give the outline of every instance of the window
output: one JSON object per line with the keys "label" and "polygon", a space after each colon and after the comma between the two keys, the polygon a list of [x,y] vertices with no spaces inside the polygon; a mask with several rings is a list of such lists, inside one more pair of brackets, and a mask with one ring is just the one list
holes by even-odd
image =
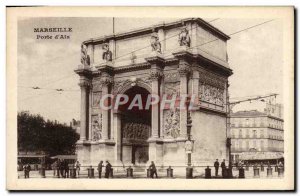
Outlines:
{"label": "window", "polygon": [[241,140],[239,142],[239,148],[242,152],[243,148],[243,144]]}
{"label": "window", "polygon": [[257,134],[256,130],[253,130],[253,138],[257,138]]}
{"label": "window", "polygon": [[233,128],[231,132],[231,137],[234,138],[235,138],[235,132],[234,134],[235,130]]}
{"label": "window", "polygon": [[264,138],[264,130],[261,130],[260,133],[260,138]]}
{"label": "window", "polygon": [[249,127],[249,119],[246,119],[246,127]]}
{"label": "window", "polygon": [[265,147],[264,146],[264,140],[261,140],[260,143],[260,147],[261,151],[264,151]]}
{"label": "window", "polygon": [[249,141],[247,139],[246,144],[246,151],[250,150],[249,149]]}
{"label": "window", "polygon": [[239,138],[242,138],[242,129],[240,129],[239,132]]}

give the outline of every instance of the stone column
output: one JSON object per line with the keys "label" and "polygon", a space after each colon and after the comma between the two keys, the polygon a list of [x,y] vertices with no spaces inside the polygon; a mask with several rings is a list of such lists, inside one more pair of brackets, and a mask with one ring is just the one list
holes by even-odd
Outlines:
{"label": "stone column", "polygon": [[[163,148],[162,141],[160,138],[160,103],[158,104],[152,105],[152,113],[151,136],[148,140],[149,144],[149,162],[152,161],[159,167],[162,163],[163,157]],[[163,73],[164,59],[158,56],[154,56],[152,57],[146,58],[146,62],[147,60],[151,65],[151,69],[150,76],[152,83],[152,94],[160,96],[160,88],[161,78],[163,77]]]}
{"label": "stone column", "polygon": [[[188,93],[188,82],[189,74],[191,74],[191,65],[193,61],[193,56],[189,51],[183,50],[178,51],[172,54],[179,60],[178,69],[178,70],[180,77],[180,99],[182,106],[183,99],[187,100]],[[187,108],[185,104],[185,107],[181,108],[180,111],[180,136],[179,136],[178,140],[183,140],[184,142],[187,138]]]}
{"label": "stone column", "polygon": [[[101,110],[102,116],[102,140],[104,140],[104,141],[109,139],[109,124],[110,124],[109,120],[110,110],[107,110],[102,108]],[[109,92],[109,88],[112,82],[112,77],[105,74],[101,79],[102,89],[102,98],[105,94],[106,96]],[[109,98],[106,98],[103,104],[108,103]]]}
{"label": "stone column", "polygon": [[88,117],[88,93],[90,85],[90,82],[85,77],[81,76],[80,82],[79,85],[81,89],[81,110],[80,127],[80,140],[83,141],[87,140],[88,122],[87,123]]}
{"label": "stone column", "polygon": [[[152,105],[152,126],[151,124],[152,130],[151,137],[152,139],[159,138],[160,124],[160,103]],[[152,68],[150,75],[152,82],[152,94],[160,96],[160,89],[159,87],[160,79],[162,76],[163,75],[162,71],[156,68],[154,68],[153,70]]]}
{"label": "stone column", "polygon": [[[180,101],[183,102],[183,101],[186,102],[188,93],[188,75],[190,72],[190,70],[188,66],[185,62],[180,62],[178,70],[180,77]],[[185,107],[180,109],[180,139],[186,139],[187,137],[187,107],[185,104]]]}
{"label": "stone column", "polygon": [[115,150],[114,155],[115,165],[122,165],[121,161],[122,149],[121,138],[122,140],[121,131],[121,114],[119,112],[115,112],[113,115],[114,121],[113,119],[114,125],[114,134],[115,146]]}

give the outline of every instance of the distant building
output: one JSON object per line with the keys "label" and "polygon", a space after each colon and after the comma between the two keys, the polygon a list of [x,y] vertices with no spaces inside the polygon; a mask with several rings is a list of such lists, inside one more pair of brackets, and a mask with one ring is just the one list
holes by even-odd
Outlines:
{"label": "distant building", "polygon": [[263,113],[257,110],[243,111],[239,111],[231,114],[230,123],[231,130],[230,131],[232,140],[231,151],[231,160],[234,162],[241,160],[253,162],[258,161],[274,161],[278,160],[283,159],[284,145],[284,138],[283,121],[282,114],[283,112],[282,105],[278,104],[273,104],[267,103]]}
{"label": "distant building", "polygon": [[76,133],[80,134],[80,121],[75,121],[77,120],[73,119],[72,120],[70,123],[70,127],[71,127],[76,130]]}

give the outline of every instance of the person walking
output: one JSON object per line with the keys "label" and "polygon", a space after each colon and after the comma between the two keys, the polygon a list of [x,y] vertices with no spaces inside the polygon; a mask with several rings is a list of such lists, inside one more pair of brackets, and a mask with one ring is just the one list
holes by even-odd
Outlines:
{"label": "person walking", "polygon": [[153,161],[151,161],[151,164],[149,168],[150,168],[150,174],[151,178],[155,178],[154,177],[155,174],[156,178],[158,178],[157,173],[156,167]]}
{"label": "person walking", "polygon": [[79,176],[80,168],[80,164],[78,160],[75,165],[77,173],[78,178]]}
{"label": "person walking", "polygon": [[108,161],[106,161],[105,172],[105,178],[109,178],[111,172],[112,166]]}
{"label": "person walking", "polygon": [[225,171],[226,167],[225,160],[224,158],[221,164],[222,173],[222,177],[225,177]]}
{"label": "person walking", "polygon": [[103,161],[100,161],[98,165],[98,169],[97,167],[99,178],[101,178],[102,173]]}
{"label": "person walking", "polygon": [[214,161],[215,172],[215,176],[218,176],[219,163],[217,158],[215,162]]}

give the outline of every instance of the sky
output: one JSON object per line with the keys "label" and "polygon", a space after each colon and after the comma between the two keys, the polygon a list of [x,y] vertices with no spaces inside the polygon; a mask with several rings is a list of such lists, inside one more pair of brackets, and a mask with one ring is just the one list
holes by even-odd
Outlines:
{"label": "sky", "polygon": [[[112,34],[112,18],[20,18],[18,24],[18,111],[26,110],[34,114],[40,114],[47,119],[68,123],[73,119],[80,119],[80,89],[78,85],[79,77],[74,72],[80,63],[80,46],[81,42],[88,39]],[[235,100],[242,99],[249,96],[258,95],[265,95],[271,93],[278,93],[277,102],[282,102],[283,82],[283,37],[282,22],[278,19],[252,29],[233,35],[227,43],[227,48],[229,60],[229,66],[233,70],[233,74],[229,79],[230,86],[229,89],[230,97]],[[210,23],[228,35],[246,28],[270,20],[265,18],[257,19],[239,19],[237,18],[227,19],[220,18]],[[169,18],[115,18],[115,33],[122,32],[163,22],[174,20]],[[72,33],[63,33],[71,36],[70,39],[62,40],[47,40],[36,39],[36,34],[32,30],[37,27],[70,27],[73,29]],[[249,109],[257,109],[262,104],[255,101],[251,103],[240,104],[234,107],[234,111]],[[49,89],[56,89],[60,88],[70,90],[61,93],[54,90],[34,90],[30,88],[36,86]],[[204,19],[210,21],[214,19]]]}

